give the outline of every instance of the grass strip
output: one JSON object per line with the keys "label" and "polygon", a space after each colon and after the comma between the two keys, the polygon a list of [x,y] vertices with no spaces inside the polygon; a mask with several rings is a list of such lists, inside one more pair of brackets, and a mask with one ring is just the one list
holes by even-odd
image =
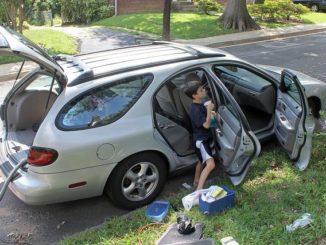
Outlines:
{"label": "grass strip", "polygon": [[[217,245],[222,237],[232,236],[241,244],[322,244],[326,239],[326,177],[326,149],[324,143],[326,139],[326,134],[314,133],[312,156],[309,166],[305,171],[300,171],[295,168],[285,152],[277,143],[269,144],[254,162],[244,183],[236,187],[232,187],[228,179],[224,176],[218,178],[209,184],[225,185],[236,191],[236,206],[217,215],[207,216],[203,214],[195,207],[185,214],[192,218],[194,223],[204,223],[204,238],[213,238]],[[118,217],[111,219],[99,230],[87,231],[75,236],[67,238],[59,244],[63,245],[100,244],[154,244],[164,232],[169,224],[176,222],[177,211],[170,210],[163,224],[153,225],[145,218],[145,208],[141,208],[123,217]],[[312,213],[314,221],[306,227],[297,230],[291,233],[285,232],[285,227],[306,212]],[[181,200],[188,192],[183,190],[167,197],[174,207],[183,212]]]}

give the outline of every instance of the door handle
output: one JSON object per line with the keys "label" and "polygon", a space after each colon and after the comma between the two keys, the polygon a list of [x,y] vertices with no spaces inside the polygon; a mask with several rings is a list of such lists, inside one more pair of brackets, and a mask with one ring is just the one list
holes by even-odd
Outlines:
{"label": "door handle", "polygon": [[288,131],[292,131],[296,130],[294,128],[285,117],[280,117],[280,120],[279,121],[282,127],[283,128],[284,128]]}

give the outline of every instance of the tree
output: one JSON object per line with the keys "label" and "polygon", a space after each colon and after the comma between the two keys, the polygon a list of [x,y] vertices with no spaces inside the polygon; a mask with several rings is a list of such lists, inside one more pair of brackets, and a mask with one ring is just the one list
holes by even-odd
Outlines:
{"label": "tree", "polygon": [[165,0],[164,2],[163,19],[163,25],[162,36],[163,40],[170,40],[170,24],[171,8],[171,4],[172,0]]}
{"label": "tree", "polygon": [[[27,5],[31,5],[33,4],[35,0],[2,0],[3,4],[6,14],[7,24],[13,28],[16,31],[18,27],[18,29],[22,34],[23,28],[23,24],[25,20],[25,6]],[[18,23],[17,21],[18,18]]]}
{"label": "tree", "polygon": [[260,29],[259,25],[253,20],[249,14],[247,9],[246,0],[228,0],[225,10],[223,14],[220,18],[220,19],[223,23],[224,28],[229,29],[236,29],[242,31],[252,30],[256,30]]}

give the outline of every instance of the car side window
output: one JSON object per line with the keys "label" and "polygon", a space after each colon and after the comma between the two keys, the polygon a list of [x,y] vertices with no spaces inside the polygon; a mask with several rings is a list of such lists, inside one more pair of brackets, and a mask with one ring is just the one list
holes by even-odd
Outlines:
{"label": "car side window", "polygon": [[135,103],[140,97],[146,89],[149,84],[153,79],[153,75],[147,74],[129,78],[95,88],[77,97],[68,103],[59,114],[57,122],[58,127],[64,130],[75,130],[92,128],[109,124],[115,121],[125,114]]}
{"label": "car side window", "polygon": [[302,102],[300,96],[298,88],[296,84],[287,76],[285,76],[284,79],[284,85],[286,89],[286,93],[300,105],[301,105]]}

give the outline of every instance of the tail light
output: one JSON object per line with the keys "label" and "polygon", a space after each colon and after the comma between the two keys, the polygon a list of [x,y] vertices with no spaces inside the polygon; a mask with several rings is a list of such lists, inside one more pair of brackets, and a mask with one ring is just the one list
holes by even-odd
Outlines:
{"label": "tail light", "polygon": [[28,161],[27,159],[28,164],[35,166],[45,166],[53,163],[58,157],[58,152],[55,150],[47,148],[37,147],[31,147],[28,154]]}

